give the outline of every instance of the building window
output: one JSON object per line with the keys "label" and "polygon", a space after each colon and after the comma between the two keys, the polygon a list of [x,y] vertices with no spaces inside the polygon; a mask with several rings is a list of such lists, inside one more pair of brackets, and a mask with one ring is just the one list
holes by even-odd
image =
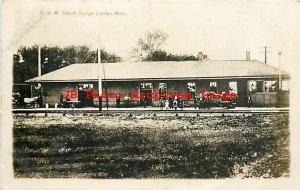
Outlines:
{"label": "building window", "polygon": [[232,92],[237,94],[237,82],[233,81],[231,82],[229,82],[229,92]]}
{"label": "building window", "polygon": [[217,92],[217,82],[210,82],[210,85],[209,90],[215,92]]}
{"label": "building window", "polygon": [[278,82],[274,81],[265,81],[265,92],[275,92],[276,90],[276,86],[277,84],[276,83]]}
{"label": "building window", "polygon": [[196,84],[194,82],[191,82],[187,83],[187,93],[190,93],[191,94],[191,98],[195,98],[196,94]]}
{"label": "building window", "polygon": [[160,99],[166,100],[167,98],[167,84],[165,83],[159,83],[159,93]]}
{"label": "building window", "polygon": [[141,89],[152,89],[152,83],[141,83],[141,86],[140,84]]}
{"label": "building window", "polygon": [[257,82],[253,80],[249,81],[248,82],[248,91],[251,92],[256,92],[257,90]]}
{"label": "building window", "polygon": [[282,80],[282,90],[285,91],[289,91],[289,81],[287,80]]}
{"label": "building window", "polygon": [[248,92],[263,92],[263,81],[257,80],[258,81],[253,80],[249,80],[251,81],[248,81]]}
{"label": "building window", "polygon": [[79,84],[78,86],[78,90],[88,90],[93,89],[93,84]]}

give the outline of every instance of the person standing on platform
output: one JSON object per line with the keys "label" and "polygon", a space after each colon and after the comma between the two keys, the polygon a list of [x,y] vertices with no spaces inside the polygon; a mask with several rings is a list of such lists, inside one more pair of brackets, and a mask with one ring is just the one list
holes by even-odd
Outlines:
{"label": "person standing on platform", "polygon": [[42,90],[43,89],[39,88],[38,94],[38,98],[37,101],[40,109],[43,105],[43,101]]}
{"label": "person standing on platform", "polygon": [[62,108],[63,106],[64,97],[62,93],[61,92],[59,99],[59,107]]}
{"label": "person standing on platform", "polygon": [[173,106],[176,111],[178,106],[178,102],[177,98],[175,99],[174,97]]}
{"label": "person standing on platform", "polygon": [[98,104],[99,108],[99,111],[102,111],[102,96],[100,94],[98,98],[99,98],[99,106]]}
{"label": "person standing on platform", "polygon": [[169,106],[170,107],[168,108],[173,109],[173,100],[171,96],[170,95],[168,100]]}
{"label": "person standing on platform", "polygon": [[125,107],[128,108],[130,104],[130,98],[128,94],[124,97],[125,105]]}
{"label": "person standing on platform", "polygon": [[144,95],[142,100],[142,104],[145,109],[147,106],[147,100],[146,95]]}
{"label": "person standing on platform", "polygon": [[169,102],[168,100],[165,100],[165,110],[166,110],[170,109]]}
{"label": "person standing on platform", "polygon": [[116,107],[119,108],[120,108],[120,96],[119,92],[116,96]]}
{"label": "person standing on platform", "polygon": [[163,110],[164,106],[164,101],[161,97],[159,101],[160,110]]}
{"label": "person standing on platform", "polygon": [[194,108],[197,109],[198,99],[198,97],[196,96],[194,96]]}
{"label": "person standing on platform", "polygon": [[179,98],[178,102],[178,106],[182,111],[183,109],[183,99],[181,98]]}

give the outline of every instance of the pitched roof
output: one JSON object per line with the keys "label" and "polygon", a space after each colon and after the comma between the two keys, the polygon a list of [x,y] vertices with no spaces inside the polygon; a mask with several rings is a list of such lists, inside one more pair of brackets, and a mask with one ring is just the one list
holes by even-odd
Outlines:
{"label": "pitched roof", "polygon": [[[153,79],[169,79],[192,78],[220,78],[251,77],[268,77],[277,76],[280,71],[276,68],[255,60],[245,61],[247,60],[207,60],[202,62],[194,61],[186,61],[182,62],[170,61],[146,62],[130,62],[108,63],[101,63],[101,66],[99,70],[102,79],[111,80],[133,80],[138,79],[142,80]],[[98,81],[98,64],[92,63],[83,63],[81,64],[74,64],[26,81],[27,82],[57,82],[88,81]],[[289,76],[288,72],[282,71],[283,76]],[[104,76],[104,72],[105,70],[105,78]]]}

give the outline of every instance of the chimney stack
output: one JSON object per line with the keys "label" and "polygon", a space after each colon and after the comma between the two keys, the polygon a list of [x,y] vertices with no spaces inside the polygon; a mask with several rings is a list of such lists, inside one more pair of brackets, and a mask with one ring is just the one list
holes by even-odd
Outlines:
{"label": "chimney stack", "polygon": [[246,60],[249,61],[250,61],[250,51],[246,51]]}
{"label": "chimney stack", "polygon": [[199,52],[198,55],[198,61],[201,62],[203,61],[204,57],[203,53],[201,52]]}

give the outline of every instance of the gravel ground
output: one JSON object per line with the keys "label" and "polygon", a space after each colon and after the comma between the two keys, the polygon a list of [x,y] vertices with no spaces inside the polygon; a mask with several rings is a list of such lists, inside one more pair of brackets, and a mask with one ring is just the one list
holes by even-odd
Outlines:
{"label": "gravel ground", "polygon": [[289,176],[289,139],[288,114],[279,113],[269,114],[200,114],[197,118],[196,114],[174,114],[168,113],[132,115],[128,113],[110,115],[92,114],[68,114],[64,116],[60,114],[28,114],[14,114],[14,172],[16,178],[63,178],[67,177],[86,178],[219,178],[268,178]]}

